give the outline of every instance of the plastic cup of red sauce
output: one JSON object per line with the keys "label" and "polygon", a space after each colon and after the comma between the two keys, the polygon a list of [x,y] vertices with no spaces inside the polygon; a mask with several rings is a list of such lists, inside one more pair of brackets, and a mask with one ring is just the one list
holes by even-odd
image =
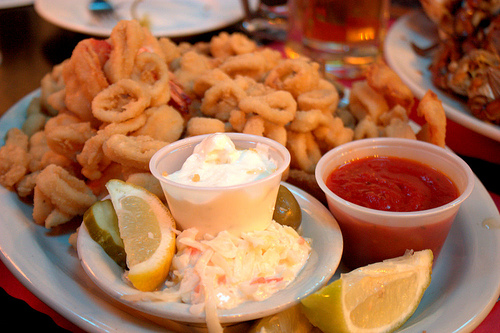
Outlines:
{"label": "plastic cup of red sauce", "polygon": [[[351,269],[403,255],[408,250],[417,251],[427,249],[433,250],[435,262],[444,243],[461,204],[471,194],[474,184],[474,176],[468,165],[454,153],[438,146],[417,140],[390,138],[376,138],[353,141],[331,150],[322,157],[316,166],[315,177],[320,187],[325,193],[329,209],[337,220],[341,229],[344,241],[343,263]],[[367,201],[375,201],[375,206],[380,205],[377,209],[354,203],[338,195],[327,186],[328,178],[338,169],[360,160],[363,165],[370,159],[379,158],[396,161],[394,170],[398,169],[398,159],[419,163],[418,171],[426,171],[428,166],[438,172],[440,176],[447,176],[433,182],[451,181],[457,193],[450,201],[437,207],[420,210],[406,211],[384,210],[391,206],[398,206],[397,201],[386,204],[384,196],[392,196],[392,192],[380,194],[376,186],[367,188],[374,193],[365,197]],[[355,191],[361,190],[368,191],[363,182],[370,186],[377,177],[370,179],[360,178],[361,171],[353,171],[352,177],[345,178],[345,184],[356,181]],[[411,177],[401,176],[403,183],[405,178],[411,179],[410,185],[390,185],[404,188],[411,187],[417,175],[411,175],[415,170],[409,172]],[[410,206],[423,199],[420,194],[407,194],[412,198]],[[393,175],[392,166],[387,166],[386,171]],[[427,198],[426,201],[435,201],[440,198]]]}

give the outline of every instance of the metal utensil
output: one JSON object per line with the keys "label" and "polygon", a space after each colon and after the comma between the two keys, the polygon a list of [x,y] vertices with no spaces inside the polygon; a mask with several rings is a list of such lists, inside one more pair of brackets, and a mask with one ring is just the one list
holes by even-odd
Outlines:
{"label": "metal utensil", "polygon": [[115,9],[111,3],[105,0],[93,0],[89,3],[88,8],[89,10],[92,14],[101,19],[113,19],[118,20],[118,17],[116,13]]}

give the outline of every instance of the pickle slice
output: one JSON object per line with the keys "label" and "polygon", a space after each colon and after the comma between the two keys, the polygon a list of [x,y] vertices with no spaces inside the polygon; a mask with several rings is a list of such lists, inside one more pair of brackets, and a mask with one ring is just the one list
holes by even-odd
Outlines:
{"label": "pickle slice", "polygon": [[119,233],[118,220],[117,215],[110,199],[107,199],[102,201],[98,201],[91,206],[84,214],[83,221],[88,230],[89,234],[94,241],[98,243],[111,258],[121,267],[126,268],[126,254],[124,248],[124,244]]}
{"label": "pickle slice", "polygon": [[290,226],[296,230],[300,227],[302,219],[302,214],[300,206],[297,201],[293,194],[284,186],[280,185],[273,215],[273,219],[278,223],[282,225]]}

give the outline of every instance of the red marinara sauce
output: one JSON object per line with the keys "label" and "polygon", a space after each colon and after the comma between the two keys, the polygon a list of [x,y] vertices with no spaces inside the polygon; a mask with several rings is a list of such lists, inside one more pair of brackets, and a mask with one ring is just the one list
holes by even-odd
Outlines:
{"label": "red marinara sauce", "polygon": [[422,163],[404,158],[371,156],[349,162],[333,170],[326,180],[327,187],[343,199],[361,206],[378,210],[404,212],[418,211],[436,208],[452,201],[458,197],[459,192],[456,186],[445,174]]}

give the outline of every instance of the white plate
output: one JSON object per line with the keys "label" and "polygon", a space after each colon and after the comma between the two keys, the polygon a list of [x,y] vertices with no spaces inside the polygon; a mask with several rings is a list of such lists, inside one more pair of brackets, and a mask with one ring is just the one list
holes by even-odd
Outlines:
{"label": "white plate", "polygon": [[[137,13],[141,19],[145,14],[150,18],[152,34],[158,37],[162,36],[175,37],[191,35],[207,32],[223,28],[235,23],[244,17],[244,12],[240,0],[148,0],[138,4]],[[89,13],[87,6],[90,0],[35,0],[34,7],[38,14],[46,20],[56,25],[66,29],[86,34],[103,37],[109,36],[112,29],[117,23],[113,20],[98,20]],[[116,6],[119,19],[131,19],[130,7],[133,2],[132,0],[111,0],[110,2]],[[251,0],[252,9],[257,7],[257,0]]]}
{"label": "white plate", "polygon": [[[298,303],[303,298],[326,284],[336,271],[342,255],[343,243],[339,226],[331,214],[321,203],[305,192],[289,184],[283,183],[296,197],[302,210],[302,236],[312,239],[312,251],[307,262],[296,278],[284,289],[264,300],[259,302],[245,302],[234,308],[227,310],[218,310],[219,321],[224,324],[252,320],[276,313]],[[102,249],[97,243],[92,240],[84,224],[78,234],[78,253],[84,269],[92,280],[108,294],[119,301],[137,310],[159,317],[189,323],[205,323],[205,315],[195,316],[189,312],[190,305],[176,302],[134,302],[123,300],[120,296],[138,294],[137,290],[124,282],[122,278],[123,271]]]}
{"label": "white plate", "polygon": [[0,9],[4,9],[11,8],[26,6],[33,4],[34,0],[0,0]]}
{"label": "white plate", "polygon": [[413,50],[410,43],[413,42],[420,47],[424,48],[435,43],[437,36],[434,24],[426,18],[424,13],[420,11],[414,11],[398,19],[392,26],[387,34],[384,46],[384,51],[386,59],[389,65],[401,78],[410,88],[417,98],[422,98],[425,93],[430,89],[436,93],[443,103],[447,117],[452,120],[471,130],[500,142],[500,126],[491,124],[483,121],[473,116],[469,110],[466,104],[455,97],[442,91],[432,83],[428,68],[431,62],[431,58],[418,56]]}
{"label": "white plate", "polygon": [[[0,188],[0,258],[19,280],[40,299],[56,311],[86,331],[99,332],[117,331],[122,332],[161,332],[162,328],[148,320],[129,314],[127,309],[100,290],[85,273],[75,251],[68,244],[69,234],[55,235],[32,221],[32,206],[20,202],[16,194]],[[442,250],[434,271],[431,283],[415,313],[401,329],[404,333],[439,332],[470,332],[485,318],[493,306],[500,292],[500,215],[493,201],[477,177],[473,192],[460,208],[456,221]],[[4,137],[8,129],[22,125],[30,99],[39,94],[38,89],[24,98],[10,109],[0,120],[0,138]],[[496,224],[496,228],[487,229],[481,224],[488,219],[492,219],[491,226]],[[334,278],[338,276],[342,269],[338,269]]]}

